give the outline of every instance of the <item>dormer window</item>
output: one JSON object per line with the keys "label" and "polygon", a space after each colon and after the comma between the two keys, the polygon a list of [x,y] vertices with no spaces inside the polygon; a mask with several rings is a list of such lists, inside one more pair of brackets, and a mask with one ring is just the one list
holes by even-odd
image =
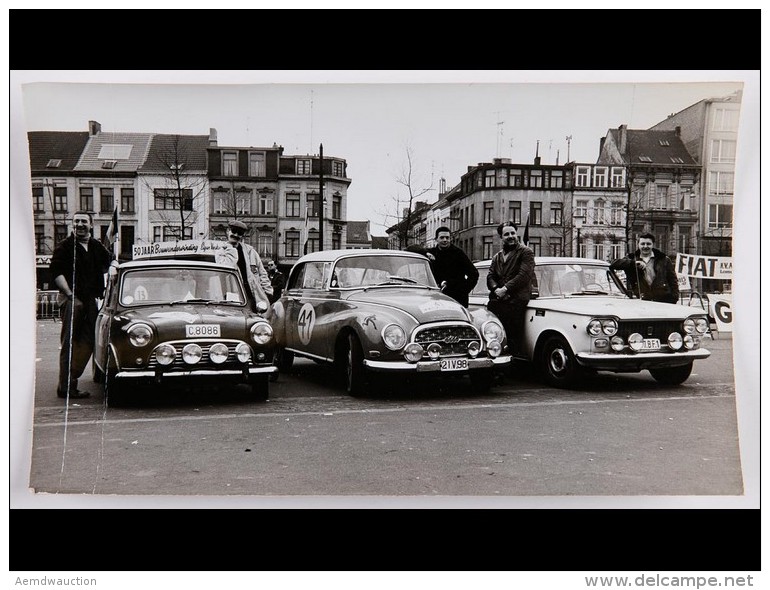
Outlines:
{"label": "dormer window", "polygon": [[652,158],[648,156],[639,156],[639,161],[643,162],[650,163],[652,162]]}
{"label": "dormer window", "polygon": [[660,139],[658,143],[662,146],[670,146],[670,142],[668,140],[664,139]]}
{"label": "dormer window", "polygon": [[673,163],[679,164],[683,164],[683,159],[680,157],[670,157],[670,159],[672,162]]}
{"label": "dormer window", "polygon": [[57,168],[61,166],[61,160],[59,159],[49,159],[46,165],[47,168]]}
{"label": "dormer window", "polygon": [[102,166],[100,166],[104,169],[114,169],[117,164],[117,160],[106,160],[102,162]]}

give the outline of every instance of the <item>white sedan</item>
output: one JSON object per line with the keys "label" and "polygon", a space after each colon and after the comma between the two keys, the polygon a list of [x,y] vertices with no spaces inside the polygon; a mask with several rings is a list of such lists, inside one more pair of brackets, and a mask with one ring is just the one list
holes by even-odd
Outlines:
{"label": "white sedan", "polygon": [[[707,314],[682,305],[644,301],[630,298],[621,281],[605,261],[581,258],[536,257],[536,284],[525,315],[523,351],[526,360],[533,362],[549,384],[560,387],[571,387],[585,372],[598,370],[619,373],[630,373],[648,370],[654,379],[663,384],[676,385],[683,383],[690,375],[695,360],[709,358],[710,352],[700,346],[709,329]],[[470,298],[470,309],[486,307],[489,293],[486,284],[490,261],[475,262],[480,274],[479,281]]]}

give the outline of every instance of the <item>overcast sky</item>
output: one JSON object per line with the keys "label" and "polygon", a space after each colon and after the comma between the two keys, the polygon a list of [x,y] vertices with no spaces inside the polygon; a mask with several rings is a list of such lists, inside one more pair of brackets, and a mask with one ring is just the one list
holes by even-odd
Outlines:
{"label": "overcast sky", "polygon": [[744,74],[731,72],[659,73],[500,72],[458,73],[403,72],[399,74],[336,72],[284,72],[200,73],[118,72],[42,72],[28,79],[50,80],[23,86],[24,127],[28,130],[86,131],[88,120],[100,121],[103,131],[208,134],[211,127],[217,129],[219,146],[283,146],[286,154],[317,154],[323,142],[324,155],[345,158],[352,183],[348,192],[348,220],[371,220],[374,235],[384,235],[385,228],[395,222],[395,198],[405,196],[405,189],[396,182],[406,163],[407,145],[414,155],[415,189],[435,187],[425,195],[430,203],[436,201],[440,178],[444,177],[448,188],[457,184],[468,166],[502,157],[521,163],[532,163],[537,149],[544,164],[566,163],[570,135],[569,158],[575,161],[595,162],[600,139],[609,129],[624,124],[642,130],[705,98],[727,95],[743,86]]}

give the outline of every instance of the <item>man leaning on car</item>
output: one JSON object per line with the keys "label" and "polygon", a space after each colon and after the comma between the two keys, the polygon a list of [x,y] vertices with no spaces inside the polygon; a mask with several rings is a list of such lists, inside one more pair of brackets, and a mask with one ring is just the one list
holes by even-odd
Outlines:
{"label": "man leaning on car", "polygon": [[677,304],[679,300],[679,290],[677,276],[672,262],[668,256],[661,251],[653,247],[655,238],[650,232],[639,235],[638,242],[638,250],[610,263],[613,270],[621,270],[625,272],[628,288],[636,297],[645,300]]}

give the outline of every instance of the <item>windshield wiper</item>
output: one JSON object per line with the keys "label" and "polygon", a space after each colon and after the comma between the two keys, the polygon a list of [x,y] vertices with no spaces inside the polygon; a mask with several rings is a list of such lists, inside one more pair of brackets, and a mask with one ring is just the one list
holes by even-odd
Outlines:
{"label": "windshield wiper", "polygon": [[211,300],[202,298],[190,298],[186,299],[183,299],[170,302],[168,304],[172,305],[180,303],[203,302],[207,303],[211,302]]}
{"label": "windshield wiper", "polygon": [[605,295],[610,294],[606,291],[598,290],[587,290],[583,291],[570,293],[571,296],[580,295]]}
{"label": "windshield wiper", "polygon": [[379,283],[382,284],[387,284],[387,282],[394,281],[401,281],[406,282],[412,284],[418,284],[418,281],[415,280],[407,277],[405,277],[394,275],[389,275],[388,277],[388,281],[385,283]]}

